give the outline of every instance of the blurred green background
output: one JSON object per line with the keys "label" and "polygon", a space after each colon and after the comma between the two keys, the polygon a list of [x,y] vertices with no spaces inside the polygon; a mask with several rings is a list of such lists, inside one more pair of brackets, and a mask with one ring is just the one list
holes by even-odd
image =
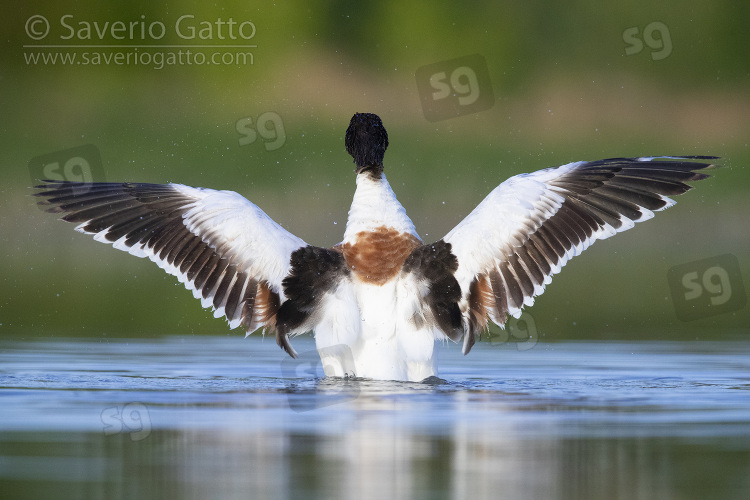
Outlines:
{"label": "blurred green background", "polygon": [[[727,253],[737,256],[745,285],[750,284],[750,237],[748,229],[750,174],[750,3],[730,1],[643,1],[603,5],[599,2],[380,2],[360,5],[348,2],[240,2],[204,3],[25,2],[3,10],[0,73],[0,166],[0,335],[6,338],[88,336],[100,338],[195,334],[238,335],[194,300],[189,292],[151,263],[98,244],[34,205],[30,159],[89,143],[99,148],[106,180],[169,182],[239,191],[294,233],[313,244],[332,245],[341,240],[354,186],[353,166],[343,147],[343,134],[353,112],[375,112],[382,117],[391,137],[386,159],[387,177],[426,242],[440,239],[493,188],[511,175],[578,160],[666,154],[717,155],[725,167],[678,200],[677,206],[629,232],[598,244],[570,263],[529,311],[543,340],[587,338],[722,339],[748,333],[750,307],[685,323],[676,317],[667,278],[670,267]],[[131,45],[237,44],[244,41],[219,37],[216,20],[254,23],[252,64],[151,66],[139,64],[32,64],[29,54],[98,52],[170,52],[181,48],[127,48]],[[419,67],[473,54],[485,57],[495,99],[488,110],[433,122],[425,120],[415,74]],[[244,146],[236,123],[271,112],[283,122],[283,140],[276,150],[261,137]],[[160,40],[117,40],[111,30],[100,40],[93,26],[116,22],[161,23],[168,29]],[[206,40],[187,40],[174,33],[175,21],[185,14],[214,25]],[[50,24],[50,34],[39,42],[28,35],[31,16],[43,16]],[[115,45],[107,48],[33,48],[32,44]],[[76,30],[73,38],[61,23],[62,15]],[[91,25],[91,39],[78,30]],[[232,55],[240,50],[217,48]]]}

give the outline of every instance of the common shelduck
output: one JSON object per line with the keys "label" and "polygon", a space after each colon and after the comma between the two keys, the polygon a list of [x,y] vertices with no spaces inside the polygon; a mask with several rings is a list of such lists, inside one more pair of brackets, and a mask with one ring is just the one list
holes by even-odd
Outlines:
{"label": "common shelduck", "polygon": [[467,217],[440,240],[425,245],[385,177],[383,161],[389,138],[380,118],[373,113],[355,113],[345,134],[345,147],[356,163],[356,188],[342,242],[327,249],[309,245],[277,224],[258,207],[237,193],[175,184],[43,182],[36,194],[50,212],[63,213],[62,220],[79,223],[75,229],[138,257],[147,257],[176,278],[219,317],[225,315],[231,329],[242,325],[248,335],[261,327],[274,332],[278,345],[292,357],[297,357],[288,337],[313,330],[326,375],[418,381],[437,374],[436,343],[448,339],[462,343],[466,355],[491,320],[502,327],[509,315],[519,317],[523,306],[529,306],[567,261],[595,243],[627,229],[675,203],[666,196],[682,194],[692,187],[684,183],[709,177],[698,171],[713,167],[710,156],[615,158],[589,162],[581,161],[511,177],[493,190]]}

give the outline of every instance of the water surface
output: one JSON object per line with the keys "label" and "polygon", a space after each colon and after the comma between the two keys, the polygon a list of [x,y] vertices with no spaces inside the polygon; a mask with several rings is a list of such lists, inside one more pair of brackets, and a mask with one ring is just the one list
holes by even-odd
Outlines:
{"label": "water surface", "polygon": [[441,350],[440,379],[412,383],[324,378],[310,338],[294,339],[301,360],[287,359],[271,339],[233,336],[94,341],[84,339],[0,341],[0,483],[4,498],[528,498],[747,498],[750,493],[750,344],[733,342],[541,343],[522,351],[510,344],[479,343],[467,358],[453,344]]}

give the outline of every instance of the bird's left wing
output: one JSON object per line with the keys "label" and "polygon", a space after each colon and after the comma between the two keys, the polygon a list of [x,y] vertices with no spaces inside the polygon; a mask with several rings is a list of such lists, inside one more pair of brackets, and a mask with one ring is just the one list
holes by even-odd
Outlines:
{"label": "bird's left wing", "polygon": [[[179,184],[109,183],[86,183],[44,181],[35,195],[45,199],[39,203],[51,212],[64,214],[62,220],[77,223],[76,231],[94,235],[94,239],[139,257],[147,257],[167,272],[177,277],[206,307],[212,306],[215,317],[226,316],[231,329],[243,324],[248,334],[262,326],[275,327],[275,315],[285,298],[282,282],[289,271],[292,252],[308,244],[284,229],[254,204],[235,192],[191,187]],[[277,343],[293,355],[285,335],[281,339],[277,330]]]}
{"label": "bird's left wing", "polygon": [[709,176],[696,171],[715,166],[698,160],[712,160],[716,157],[694,156],[692,157],[618,158],[589,162],[578,162],[512,177],[497,187],[461,222],[442,239],[449,244],[458,261],[458,268],[455,275],[463,293],[459,305],[465,321],[464,354],[468,352],[490,319],[502,327],[509,315],[519,318],[523,305],[529,306],[570,258],[580,254],[594,242],[631,228],[636,223],[652,218],[655,212],[675,204],[668,196],[681,194],[692,188],[685,181],[697,181]]}

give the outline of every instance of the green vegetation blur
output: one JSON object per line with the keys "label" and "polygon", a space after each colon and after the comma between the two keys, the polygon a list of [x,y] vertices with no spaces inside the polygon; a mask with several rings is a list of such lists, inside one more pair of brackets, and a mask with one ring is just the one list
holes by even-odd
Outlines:
{"label": "green vegetation blur", "polygon": [[[0,338],[87,336],[105,338],[203,334],[240,335],[203,308],[182,285],[149,262],[99,244],[35,206],[29,162],[36,157],[87,144],[98,148],[106,181],[174,182],[240,192],[288,229],[312,244],[331,246],[341,240],[354,187],[353,165],[343,146],[343,134],[354,111],[380,114],[391,137],[385,168],[390,182],[426,243],[441,238],[497,185],[511,175],[575,161],[619,156],[717,155],[724,167],[677,200],[677,205],[633,230],[597,244],[569,263],[528,311],[542,340],[585,339],[724,339],[748,334],[750,307],[687,322],[677,319],[667,276],[669,268],[726,253],[738,257],[743,285],[750,286],[750,238],[748,229],[750,176],[750,3],[730,1],[640,1],[603,5],[599,2],[373,2],[363,5],[350,2],[169,2],[165,5],[112,2],[26,2],[3,13],[0,85]],[[494,97],[487,110],[432,121],[426,120],[416,75],[418,68],[474,54],[484,56]],[[218,53],[251,53],[245,64],[154,64],[154,54],[189,50],[210,54],[213,49],[187,45],[215,45]],[[32,54],[78,53],[76,64],[34,62]],[[119,51],[141,58],[124,64],[102,61]],[[217,46],[247,44],[245,49]]]}

